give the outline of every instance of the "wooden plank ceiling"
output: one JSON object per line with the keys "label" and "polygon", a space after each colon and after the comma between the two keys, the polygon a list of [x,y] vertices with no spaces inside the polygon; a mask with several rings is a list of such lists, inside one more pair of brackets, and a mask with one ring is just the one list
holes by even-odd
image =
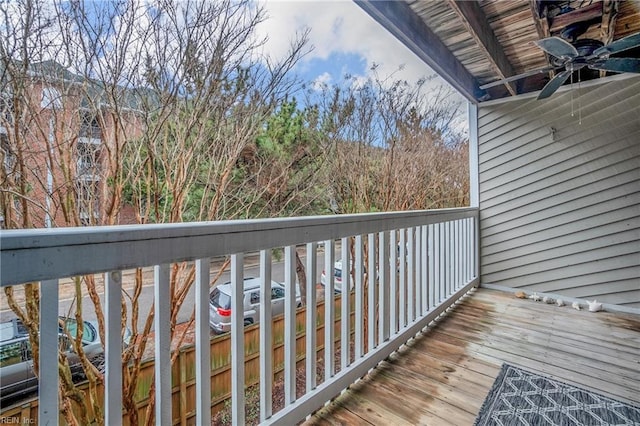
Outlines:
{"label": "wooden plank ceiling", "polygon": [[[640,2],[632,0],[572,0],[568,1],[528,0],[420,0],[380,1],[354,0],[369,14],[398,38],[469,100],[475,103],[540,90],[553,76],[553,72],[541,72],[519,80],[483,90],[479,86],[509,77],[550,66],[550,58],[532,42],[552,36],[559,36],[571,41],[589,38],[608,44],[623,37],[640,32]],[[569,25],[583,24],[583,31],[575,37],[563,33]],[[582,80],[607,76],[604,72],[583,72],[581,76]],[[624,57],[640,57],[640,48],[624,51]]]}

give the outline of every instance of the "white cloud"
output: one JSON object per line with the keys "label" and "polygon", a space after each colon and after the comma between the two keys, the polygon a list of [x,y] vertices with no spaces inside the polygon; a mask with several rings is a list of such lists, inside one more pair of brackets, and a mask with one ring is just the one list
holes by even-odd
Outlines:
{"label": "white cloud", "polygon": [[321,91],[332,82],[332,77],[328,72],[324,72],[319,76],[312,82],[312,88],[317,91]]}
{"label": "white cloud", "polygon": [[[375,63],[379,65],[378,70],[379,75],[385,76],[397,71],[400,66],[405,67],[394,76],[414,83],[420,78],[433,74],[432,70],[356,5],[352,0],[330,1],[302,0],[291,1],[271,0],[263,0],[263,4],[267,12],[268,18],[259,28],[269,38],[264,52],[279,57],[286,53],[290,41],[297,30],[310,28],[310,43],[314,48],[312,52],[304,58],[306,62],[312,59],[327,59],[331,53],[357,54],[365,59],[367,70]],[[336,79],[342,76],[331,76]]]}

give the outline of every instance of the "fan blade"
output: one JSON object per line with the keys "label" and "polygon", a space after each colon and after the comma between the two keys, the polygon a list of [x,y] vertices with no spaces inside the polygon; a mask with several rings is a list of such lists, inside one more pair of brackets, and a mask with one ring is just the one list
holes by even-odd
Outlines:
{"label": "fan blade", "polygon": [[550,37],[548,38],[542,39],[534,42],[536,45],[547,53],[555,57],[560,58],[575,58],[579,56],[579,53],[575,47],[568,42],[558,37]]}
{"label": "fan blade", "polygon": [[572,71],[570,70],[566,70],[556,75],[551,81],[546,84],[538,96],[538,100],[547,98],[553,94],[569,77]]}
{"label": "fan blade", "polygon": [[540,69],[532,70],[524,73],[509,77],[499,80],[480,86],[479,88],[483,90],[489,88],[508,83],[514,81],[540,73],[547,73],[555,69],[554,67],[547,67]]}
{"label": "fan blade", "polygon": [[615,41],[605,46],[599,48],[594,51],[592,55],[595,56],[604,56],[616,53],[633,48],[640,46],[640,33],[636,33]]}
{"label": "fan blade", "polygon": [[640,73],[640,59],[636,58],[610,58],[608,59],[594,62],[594,63],[589,65],[589,68],[622,73],[626,72],[635,73]]}

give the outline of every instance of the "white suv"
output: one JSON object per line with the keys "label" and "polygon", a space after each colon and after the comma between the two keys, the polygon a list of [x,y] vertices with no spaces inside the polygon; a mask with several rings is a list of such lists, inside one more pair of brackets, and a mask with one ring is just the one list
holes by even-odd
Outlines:
{"label": "white suv", "polygon": [[[334,264],[334,292],[339,294],[342,290],[343,285],[342,280],[343,269],[341,260],[337,260]],[[327,271],[323,270],[321,276],[321,286],[327,286],[327,279],[326,272]],[[354,286],[353,279],[350,279],[350,290],[353,290]],[[346,272],[349,273],[349,271]]]}
{"label": "white suv", "polygon": [[[231,301],[232,287],[230,281],[213,288],[210,293],[210,327],[217,333],[224,333],[230,331],[231,327]],[[260,299],[260,278],[244,278],[244,326],[251,325],[259,322]],[[275,316],[284,313],[284,308],[285,286],[275,281],[271,281],[271,301],[272,315]],[[301,303],[298,289],[296,286],[296,303],[299,308]]]}

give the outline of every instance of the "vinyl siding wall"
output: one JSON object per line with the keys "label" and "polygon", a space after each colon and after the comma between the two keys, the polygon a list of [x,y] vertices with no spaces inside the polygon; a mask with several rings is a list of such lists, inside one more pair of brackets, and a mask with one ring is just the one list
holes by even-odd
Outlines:
{"label": "vinyl siding wall", "polygon": [[640,78],[635,77],[589,87],[560,92],[544,101],[528,98],[480,106],[478,110],[479,176],[481,235],[481,278],[483,283],[582,299],[594,300],[640,310]]}

